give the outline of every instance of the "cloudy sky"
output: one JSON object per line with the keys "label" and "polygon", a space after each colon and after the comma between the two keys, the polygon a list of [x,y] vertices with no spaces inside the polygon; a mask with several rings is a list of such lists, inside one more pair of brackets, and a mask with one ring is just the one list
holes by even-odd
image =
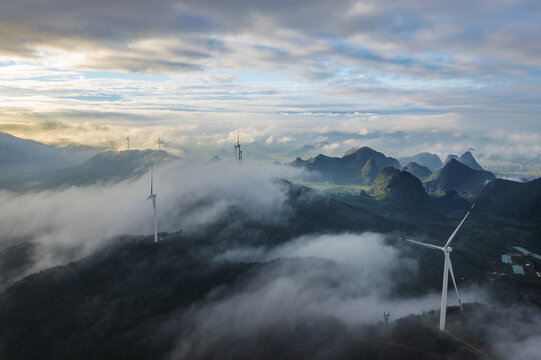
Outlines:
{"label": "cloudy sky", "polygon": [[131,137],[136,147],[153,147],[157,136],[180,145],[229,144],[233,140],[236,127],[241,129],[245,142],[255,141],[269,145],[298,146],[310,141],[325,140],[331,132],[342,133],[340,148],[353,142],[347,135],[407,134],[480,138],[495,148],[505,146],[520,154],[541,154],[541,122],[539,118],[541,107],[541,2],[501,0],[436,1],[208,0],[106,1],[102,0],[10,0],[0,2],[0,131],[51,143],[77,142],[96,145]]}

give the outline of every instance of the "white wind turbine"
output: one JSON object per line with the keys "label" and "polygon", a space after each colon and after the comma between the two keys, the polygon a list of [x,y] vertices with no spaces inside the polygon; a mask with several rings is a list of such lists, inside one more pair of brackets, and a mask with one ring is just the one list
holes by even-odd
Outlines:
{"label": "white wind turbine", "polygon": [[445,331],[445,324],[447,301],[448,275],[450,272],[458,300],[458,305],[462,311],[462,302],[460,298],[456,283],[450,258],[450,254],[452,249],[449,245],[475,205],[475,201],[469,210],[458,226],[451,235],[444,246],[442,247],[437,246],[404,238],[401,239],[421,246],[442,251],[444,255],[444,266],[443,275],[442,294],[440,314],[440,322],[439,327],[441,331]]}
{"label": "white wind turbine", "polygon": [[153,222],[154,228],[153,226],[154,234],[154,242],[156,243],[158,242],[157,231],[157,226],[156,205],[156,199],[157,195],[153,191],[153,165],[151,165],[151,179],[150,194],[147,200],[150,199],[152,200],[153,210]]}

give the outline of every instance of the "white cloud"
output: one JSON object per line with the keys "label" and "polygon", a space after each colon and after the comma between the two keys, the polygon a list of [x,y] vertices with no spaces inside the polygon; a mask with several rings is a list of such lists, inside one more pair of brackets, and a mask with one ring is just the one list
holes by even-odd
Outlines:
{"label": "white cloud", "polygon": [[[0,191],[0,226],[4,229],[0,237],[0,246],[7,246],[9,242],[30,239],[39,245],[32,272],[52,265],[59,264],[87,255],[109,243],[112,237],[123,234],[148,234],[152,231],[151,222],[151,204],[145,200],[149,185],[148,178],[145,176],[139,179],[112,185],[81,187],[72,187],[64,190],[17,194]],[[229,163],[211,164],[197,164],[184,161],[180,161],[155,168],[155,189],[158,195],[157,203],[159,231],[176,231],[181,229],[188,233],[218,220],[234,208],[244,213],[247,219],[264,223],[276,223],[288,218],[290,209],[287,200],[287,187],[279,181],[277,177],[296,178],[296,170],[286,167],[267,166],[263,169],[258,165],[246,162],[241,166],[233,166]]]}

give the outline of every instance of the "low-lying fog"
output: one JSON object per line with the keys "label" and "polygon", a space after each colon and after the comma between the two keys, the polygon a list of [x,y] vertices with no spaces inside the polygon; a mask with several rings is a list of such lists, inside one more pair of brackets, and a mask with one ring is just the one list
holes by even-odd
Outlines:
{"label": "low-lying fog", "polygon": [[[375,233],[341,233],[337,234],[308,234],[277,246],[232,247],[213,258],[215,262],[247,262],[261,264],[257,271],[232,288],[218,289],[203,302],[195,304],[180,316],[192,326],[175,328],[174,321],[166,326],[178,333],[178,343],[171,357],[205,358],[207,350],[224,339],[250,338],[271,328],[292,330],[301,324],[309,324],[313,329],[331,319],[349,330],[361,325],[382,321],[383,312],[390,311],[393,319],[439,309],[440,289],[432,289],[422,296],[404,297],[395,292],[397,285],[416,278],[419,270],[417,259],[407,255],[388,241],[389,235]],[[37,243],[33,266],[27,274],[89,255],[111,242],[119,234],[150,234],[152,230],[152,205],[147,199],[151,180],[146,175],[140,179],[114,184],[20,194],[0,191],[0,249],[28,240]],[[179,161],[155,168],[155,191],[158,195],[157,201],[159,230],[171,232],[181,229],[189,234],[217,221],[234,208],[241,211],[245,218],[263,224],[280,224],[291,216],[292,210],[288,201],[288,186],[278,179],[297,179],[300,172],[285,166],[261,166],[247,162],[240,166],[234,163],[201,164]],[[494,342],[493,347],[504,355],[519,359],[536,359],[541,350],[540,341],[541,315],[530,308],[515,309],[498,307],[494,309],[504,318],[517,320],[502,322],[490,329]],[[492,303],[485,291],[476,287],[461,288],[463,301]],[[457,302],[450,288],[448,302],[451,307]],[[513,312],[529,314],[526,322]],[[441,272],[439,266],[432,271]]]}
{"label": "low-lying fog", "polygon": [[[0,250],[19,241],[30,240],[38,244],[38,251],[35,257],[36,263],[32,272],[88,255],[105,245],[115,236],[123,234],[150,234],[152,230],[152,206],[150,201],[146,201],[150,191],[150,175],[138,179],[115,184],[84,187],[71,187],[66,189],[18,194],[0,190]],[[280,222],[288,216],[287,187],[277,179],[283,178],[294,179],[299,172],[289,167],[281,166],[261,166],[251,163],[245,163],[241,166],[235,163],[201,164],[179,161],[157,167],[154,171],[154,190],[157,195],[158,231],[194,231],[217,220],[233,207],[243,212],[246,218],[264,223]]]}

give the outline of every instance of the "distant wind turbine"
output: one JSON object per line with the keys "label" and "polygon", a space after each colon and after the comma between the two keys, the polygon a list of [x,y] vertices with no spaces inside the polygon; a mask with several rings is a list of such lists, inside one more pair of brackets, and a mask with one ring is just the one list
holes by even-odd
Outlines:
{"label": "distant wind turbine", "polygon": [[239,139],[239,134],[240,130],[238,128],[236,144],[234,145],[235,157],[239,162],[242,161],[242,154],[241,145]]}
{"label": "distant wind turbine", "polygon": [[150,194],[147,200],[151,199],[152,200],[153,210],[153,222],[154,238],[154,242],[157,243],[158,242],[157,231],[157,226],[156,205],[156,200],[157,194],[154,193],[153,188],[153,165],[151,165],[151,179]]}
{"label": "distant wind turbine", "polygon": [[162,141],[158,136],[158,143],[159,149],[161,152]]}
{"label": "distant wind turbine", "polygon": [[130,142],[129,135],[126,139],[127,143],[127,149],[129,152],[130,148]]}
{"label": "distant wind turbine", "polygon": [[443,276],[442,293],[439,330],[444,331],[445,329],[445,325],[447,302],[448,276],[450,272],[458,300],[458,305],[462,311],[462,302],[460,298],[456,283],[450,258],[450,254],[453,250],[449,245],[468,216],[474,207],[475,205],[475,201],[469,210],[458,226],[451,235],[444,246],[442,247],[437,246],[404,238],[400,238],[400,239],[422,246],[432,249],[443,251],[444,257],[444,265]]}

